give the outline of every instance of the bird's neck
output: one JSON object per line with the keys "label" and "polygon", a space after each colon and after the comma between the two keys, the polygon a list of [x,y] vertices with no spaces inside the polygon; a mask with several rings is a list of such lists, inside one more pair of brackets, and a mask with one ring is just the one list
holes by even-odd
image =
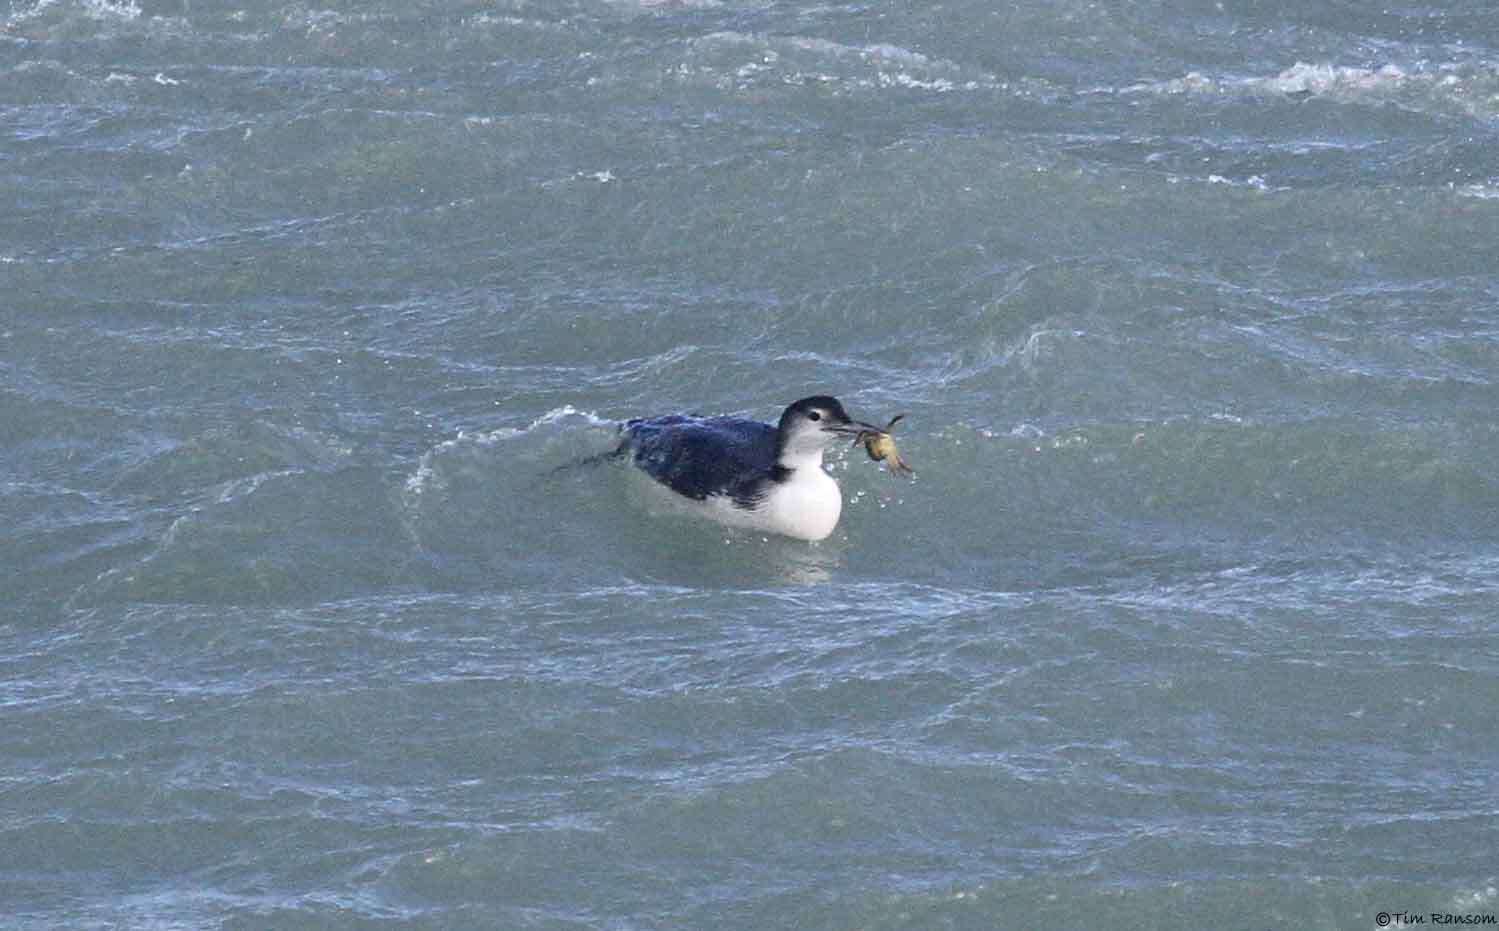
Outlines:
{"label": "bird's neck", "polygon": [[792,444],[780,450],[777,460],[777,469],[784,470],[787,475],[801,469],[820,470],[823,464],[824,449],[820,444],[815,446],[799,446]]}

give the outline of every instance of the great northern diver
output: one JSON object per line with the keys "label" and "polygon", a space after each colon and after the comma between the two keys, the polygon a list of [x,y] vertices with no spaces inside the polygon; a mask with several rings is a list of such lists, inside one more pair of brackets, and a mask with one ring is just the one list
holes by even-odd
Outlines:
{"label": "great northern diver", "polygon": [[616,453],[630,456],[632,464],[691,504],[701,513],[720,522],[817,542],[831,534],[839,519],[843,502],[837,482],[822,469],[824,449],[837,437],[880,428],[850,419],[838,399],[820,394],[799,400],[785,408],[776,426],[749,419],[720,416],[674,415],[628,420],[623,427],[624,438]]}

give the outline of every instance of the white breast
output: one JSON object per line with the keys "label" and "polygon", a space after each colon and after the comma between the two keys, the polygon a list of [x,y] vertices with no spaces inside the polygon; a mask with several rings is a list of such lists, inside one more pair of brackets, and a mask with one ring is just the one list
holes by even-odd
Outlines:
{"label": "white breast", "polygon": [[702,502],[690,502],[694,510],[723,524],[779,534],[809,541],[818,541],[830,536],[841,515],[842,501],[840,488],[835,480],[820,468],[802,468],[796,470],[790,480],[775,485],[766,497],[752,509],[739,508],[729,497],[713,496]]}
{"label": "white breast", "polygon": [[740,508],[730,497],[715,495],[699,501],[685,498],[640,472],[633,470],[657,501],[670,508],[709,518],[723,524],[782,535],[809,541],[819,541],[829,536],[835,528],[841,515],[842,503],[841,491],[836,481],[822,469],[821,448],[796,457],[783,456],[781,463],[793,470],[789,480],[771,485],[767,495],[752,509]]}
{"label": "white breast", "polygon": [[837,482],[820,468],[797,469],[789,481],[776,485],[756,513],[764,516],[764,528],[781,534],[811,541],[822,540],[832,533],[841,515],[842,502],[841,493]]}

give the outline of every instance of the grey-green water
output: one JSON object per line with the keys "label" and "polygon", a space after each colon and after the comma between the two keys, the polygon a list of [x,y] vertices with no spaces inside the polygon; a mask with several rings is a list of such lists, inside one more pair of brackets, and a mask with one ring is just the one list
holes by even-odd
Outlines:
{"label": "grey-green water", "polygon": [[[575,2],[279,3],[21,0],[0,17],[0,913],[15,928],[1375,928],[1379,913],[1499,915],[1499,17],[1487,1],[1412,4]],[[825,391],[869,421],[907,412],[899,437],[917,478],[900,481],[854,451],[829,463],[847,499],[839,530],[818,546],[742,533],[664,513],[623,469],[552,470],[610,446],[617,419],[680,410],[774,416],[791,399]]]}

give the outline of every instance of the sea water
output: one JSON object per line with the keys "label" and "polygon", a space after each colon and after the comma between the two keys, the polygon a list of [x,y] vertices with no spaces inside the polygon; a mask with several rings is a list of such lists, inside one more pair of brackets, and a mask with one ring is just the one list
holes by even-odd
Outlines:
{"label": "sea water", "polygon": [[[958,2],[18,0],[0,8],[0,922],[17,929],[543,928],[548,929],[1363,928],[1499,913],[1499,22],[1491,2]],[[917,475],[905,480],[841,445],[828,461],[847,502],[835,535],[817,546],[732,530],[660,509],[621,465],[561,468],[612,448],[620,419],[679,411],[775,418],[789,401],[823,392],[869,422],[906,413],[896,437]]]}

